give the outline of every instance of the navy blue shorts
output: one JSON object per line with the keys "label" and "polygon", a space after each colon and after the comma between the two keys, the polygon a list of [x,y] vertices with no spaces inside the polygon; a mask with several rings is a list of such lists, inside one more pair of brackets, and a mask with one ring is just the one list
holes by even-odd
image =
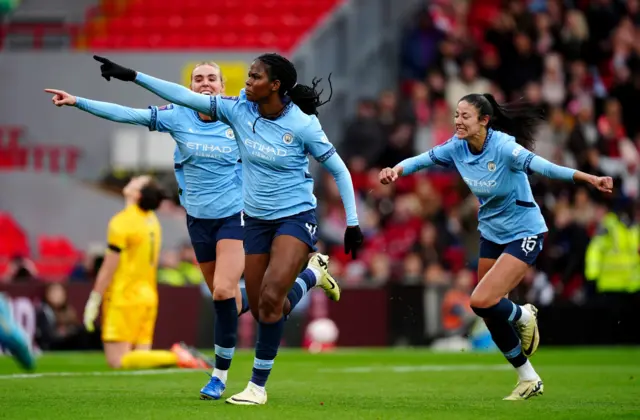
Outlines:
{"label": "navy blue shorts", "polygon": [[506,244],[500,245],[486,239],[480,236],[480,258],[494,259],[498,259],[502,253],[507,253],[532,266],[543,248],[544,234],[537,234],[539,235],[522,238]]}
{"label": "navy blue shorts", "polygon": [[216,248],[217,242],[223,239],[244,240],[242,212],[240,212],[228,217],[219,219],[205,219],[193,217],[187,214],[187,226],[192,245],[196,254],[196,258],[199,263],[210,262],[216,260]]}
{"label": "navy blue shorts", "polygon": [[305,212],[283,218],[272,220],[264,220],[255,218],[245,215],[244,238],[244,244],[245,254],[261,254],[270,253],[273,240],[280,235],[288,235],[296,238],[308,245],[311,250],[316,251],[317,235],[316,237],[317,222],[315,210],[310,210]]}

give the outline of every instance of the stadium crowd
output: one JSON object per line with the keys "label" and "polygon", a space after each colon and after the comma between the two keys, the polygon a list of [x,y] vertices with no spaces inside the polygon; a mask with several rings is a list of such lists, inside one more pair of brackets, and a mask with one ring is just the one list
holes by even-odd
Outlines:
{"label": "stadium crowd", "polygon": [[[381,186],[377,180],[379,170],[447,141],[453,133],[453,114],[458,99],[468,92],[490,92],[501,102],[524,98],[545,108],[547,119],[538,132],[535,152],[548,160],[587,172],[615,177],[615,195],[606,197],[591,190],[532,176],[532,189],[549,227],[543,252],[521,286],[521,297],[543,306],[559,299],[580,303],[596,292],[631,293],[639,291],[638,224],[640,220],[635,208],[639,193],[640,149],[640,124],[635,106],[640,100],[640,9],[638,0],[536,1],[475,2],[442,0],[431,2],[405,30],[401,47],[399,91],[385,91],[377,98],[364,98],[358,103],[356,115],[346,128],[339,149],[349,166],[360,200],[361,221],[367,240],[361,260],[349,262],[339,250],[344,219],[337,190],[332,182],[325,182],[319,200],[321,204],[321,234],[332,255],[332,271],[348,285],[374,287],[389,283],[449,285],[468,290],[476,283],[467,279],[474,272],[478,254],[477,201],[457,174],[439,168],[403,179],[395,187]],[[615,268],[602,265],[612,251],[603,244],[615,233],[614,246],[623,234],[629,247],[616,251],[617,262],[625,265],[625,278],[614,285]],[[585,254],[594,234],[603,239],[590,249],[586,262],[589,280],[585,283]]]}

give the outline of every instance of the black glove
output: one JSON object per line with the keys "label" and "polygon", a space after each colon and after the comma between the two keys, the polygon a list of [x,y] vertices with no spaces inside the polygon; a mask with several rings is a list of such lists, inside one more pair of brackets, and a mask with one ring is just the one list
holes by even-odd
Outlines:
{"label": "black glove", "polygon": [[137,75],[136,71],[121,66],[113,62],[106,58],[95,55],[94,54],[93,59],[103,64],[100,67],[102,77],[109,81],[112,77],[119,80],[126,81],[134,81]]}
{"label": "black glove", "polygon": [[357,250],[362,246],[364,237],[358,225],[351,227],[347,227],[344,237],[344,242],[345,254],[351,253],[353,259],[355,260],[357,257]]}

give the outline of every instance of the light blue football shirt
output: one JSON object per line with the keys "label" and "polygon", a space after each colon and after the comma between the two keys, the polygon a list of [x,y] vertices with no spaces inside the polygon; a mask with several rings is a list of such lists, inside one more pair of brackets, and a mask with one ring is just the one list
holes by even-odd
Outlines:
{"label": "light blue football shirt", "polygon": [[259,113],[257,104],[247,100],[243,89],[238,97],[211,96],[211,116],[233,127],[238,143],[243,166],[243,189],[246,214],[259,219],[272,220],[293,215],[317,208],[317,200],[313,193],[314,181],[309,171],[309,160],[307,155],[311,154],[318,162],[324,162],[337,152],[325,135],[316,116],[306,114],[291,102],[286,105],[282,114],[275,120],[262,118]]}
{"label": "light blue football shirt", "polygon": [[183,161],[182,157],[180,153],[179,147],[176,145],[174,152],[174,172],[178,188],[178,195],[181,206],[185,206],[183,197],[185,188],[184,173],[183,166],[182,168]]}
{"label": "light blue football shirt", "polygon": [[533,197],[527,174],[532,171],[557,179],[571,180],[575,170],[555,165],[527,150],[517,143],[513,137],[505,133],[489,129],[483,148],[480,153],[475,154],[470,151],[467,142],[454,136],[449,141],[413,158],[408,159],[397,165],[403,167],[403,176],[435,164],[447,167],[455,167],[480,203],[478,229],[483,237],[498,244],[505,244],[524,238],[547,232],[547,227],[539,207]]}
{"label": "light blue football shirt", "polygon": [[183,204],[188,214],[196,218],[217,219],[230,216],[241,211],[243,207],[241,179],[237,175],[239,153],[233,130],[227,125],[220,122],[203,121],[195,110],[171,104],[161,107],[150,107],[151,113],[150,130],[170,133],[177,143],[178,154],[182,159],[182,172],[184,177]]}

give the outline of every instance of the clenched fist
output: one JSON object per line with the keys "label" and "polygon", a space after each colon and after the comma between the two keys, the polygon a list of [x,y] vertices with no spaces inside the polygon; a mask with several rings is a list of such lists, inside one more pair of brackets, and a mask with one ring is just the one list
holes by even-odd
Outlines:
{"label": "clenched fist", "polygon": [[385,168],[380,171],[379,178],[380,182],[385,185],[391,184],[397,180],[399,176],[398,172],[393,168]]}

